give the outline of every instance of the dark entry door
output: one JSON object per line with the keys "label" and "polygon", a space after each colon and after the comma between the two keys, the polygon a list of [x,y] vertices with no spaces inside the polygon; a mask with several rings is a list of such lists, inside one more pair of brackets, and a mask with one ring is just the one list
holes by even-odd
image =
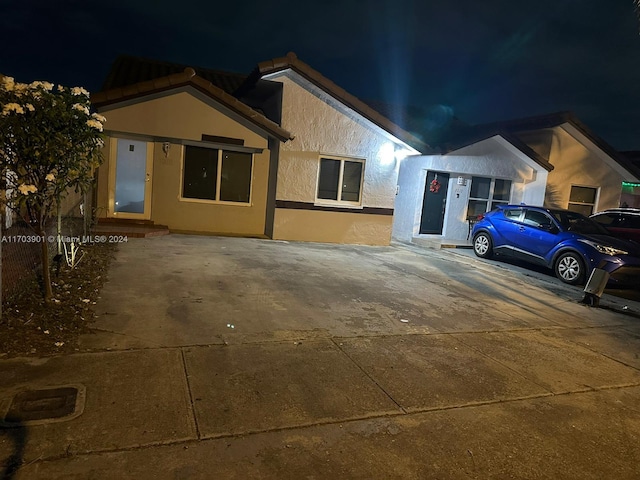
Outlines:
{"label": "dark entry door", "polygon": [[428,171],[424,195],[423,208],[419,234],[442,234],[446,203],[447,192],[449,179],[449,174],[437,172]]}

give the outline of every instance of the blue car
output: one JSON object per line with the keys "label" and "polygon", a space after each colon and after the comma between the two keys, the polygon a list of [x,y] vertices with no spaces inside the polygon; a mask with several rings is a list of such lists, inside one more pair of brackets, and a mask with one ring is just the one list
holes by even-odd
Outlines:
{"label": "blue car", "polygon": [[620,285],[637,285],[640,278],[640,244],[612,237],[605,228],[593,220],[573,211],[521,205],[505,205],[483,215],[473,228],[472,235],[474,253],[479,257],[489,258],[495,254],[513,257],[553,269],[560,280],[566,283],[576,285],[584,284],[594,268],[601,268],[610,274],[610,281]]}

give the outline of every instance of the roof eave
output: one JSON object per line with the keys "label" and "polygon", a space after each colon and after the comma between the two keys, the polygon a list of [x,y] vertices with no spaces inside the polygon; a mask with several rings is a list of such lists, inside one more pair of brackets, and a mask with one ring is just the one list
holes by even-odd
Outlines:
{"label": "roof eave", "polygon": [[95,93],[91,95],[91,102],[98,108],[142,97],[185,86],[190,86],[219,102],[231,110],[265,130],[279,140],[285,142],[294,138],[292,134],[218,87],[201,77],[197,76],[193,68],[188,67],[183,72],[123,87]]}
{"label": "roof eave", "polygon": [[299,59],[293,52],[289,52],[285,57],[276,58],[259,63],[255,71],[249,76],[248,80],[253,81],[268,75],[291,69],[330,95],[374,124],[421,153],[431,152],[431,147],[410,133],[406,131],[327,78]]}

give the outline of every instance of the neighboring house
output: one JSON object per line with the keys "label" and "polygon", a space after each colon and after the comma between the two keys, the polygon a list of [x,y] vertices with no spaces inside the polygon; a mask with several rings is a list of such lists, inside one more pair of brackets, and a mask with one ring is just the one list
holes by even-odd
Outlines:
{"label": "neighboring house", "polygon": [[99,168],[97,204],[100,217],[148,220],[167,225],[175,232],[252,236],[291,240],[384,245],[390,243],[397,181],[399,155],[416,154],[428,150],[424,144],[299,60],[293,53],[258,65],[250,75],[246,76],[125,57],[116,61],[102,91],[92,96],[92,102],[106,119],[105,163]]}
{"label": "neighboring house", "polygon": [[422,238],[463,241],[468,238],[471,224],[478,215],[494,208],[496,204],[520,203],[570,209],[587,215],[606,208],[617,207],[622,203],[623,186],[640,182],[640,170],[624,157],[615,151],[568,112],[474,127],[450,141],[445,154],[408,157],[402,162],[399,175],[399,191],[396,201],[393,237],[401,241],[411,241]]}

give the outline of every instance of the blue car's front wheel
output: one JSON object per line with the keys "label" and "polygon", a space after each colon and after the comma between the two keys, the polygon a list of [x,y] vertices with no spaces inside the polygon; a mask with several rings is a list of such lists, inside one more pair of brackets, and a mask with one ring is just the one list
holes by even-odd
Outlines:
{"label": "blue car's front wheel", "polygon": [[562,281],[569,284],[576,285],[584,283],[585,272],[585,268],[582,260],[578,254],[573,252],[568,252],[559,256],[555,264],[555,272],[557,277]]}
{"label": "blue car's front wheel", "polygon": [[489,234],[485,232],[481,232],[476,234],[473,240],[473,246],[474,252],[478,257],[485,258],[489,258],[492,256],[493,252],[492,240]]}

